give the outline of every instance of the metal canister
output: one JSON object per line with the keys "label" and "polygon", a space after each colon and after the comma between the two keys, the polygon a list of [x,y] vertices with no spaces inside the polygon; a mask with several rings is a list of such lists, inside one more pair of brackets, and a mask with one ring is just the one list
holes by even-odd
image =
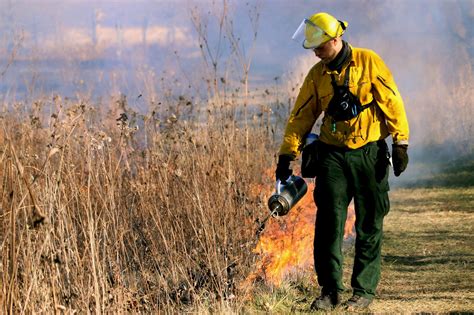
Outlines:
{"label": "metal canister", "polygon": [[307,192],[307,185],[303,178],[293,175],[291,175],[284,185],[279,179],[276,183],[276,192],[269,198],[268,203],[269,209],[272,215],[283,216],[287,214]]}

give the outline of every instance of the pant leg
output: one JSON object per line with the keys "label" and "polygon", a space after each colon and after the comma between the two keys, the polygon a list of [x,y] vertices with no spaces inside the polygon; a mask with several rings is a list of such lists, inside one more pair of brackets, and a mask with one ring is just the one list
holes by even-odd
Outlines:
{"label": "pant leg", "polygon": [[314,261],[319,284],[325,291],[335,290],[342,291],[344,288],[342,281],[343,258],[342,251],[342,245],[344,233],[344,227],[347,215],[347,207],[350,199],[344,164],[344,155],[340,153],[335,152],[321,151],[319,159],[318,172],[314,194],[315,201],[317,206],[316,222],[314,244]]}
{"label": "pant leg", "polygon": [[389,188],[388,181],[388,151],[385,142],[381,142],[377,144],[373,144],[357,152],[348,163],[351,170],[354,190],[354,199],[356,215],[356,224],[355,222],[356,235],[355,254],[353,272],[351,282],[354,293],[369,298],[373,297],[380,278],[381,266],[381,250],[383,234],[383,219],[389,210],[389,205],[388,192]]}

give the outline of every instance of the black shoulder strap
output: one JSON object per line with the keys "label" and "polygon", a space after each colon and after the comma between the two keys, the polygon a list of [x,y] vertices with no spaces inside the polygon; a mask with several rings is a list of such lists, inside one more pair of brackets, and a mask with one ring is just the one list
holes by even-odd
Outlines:
{"label": "black shoulder strap", "polygon": [[374,97],[373,100],[369,103],[364,105],[360,105],[362,106],[362,110],[364,110],[372,106],[372,105],[376,105],[374,106],[378,105],[376,100],[375,99]]}
{"label": "black shoulder strap", "polygon": [[[350,66],[349,64],[345,73],[343,86],[345,87],[349,87],[350,70]],[[334,87],[338,85],[337,84],[334,74],[331,74],[331,82]]]}
{"label": "black shoulder strap", "polygon": [[337,83],[335,79],[334,74],[330,74],[331,78],[331,83],[333,86],[333,88],[337,87]]}
{"label": "black shoulder strap", "polygon": [[344,85],[345,87],[349,87],[349,83],[350,71],[350,64],[347,68],[346,73],[345,71]]}

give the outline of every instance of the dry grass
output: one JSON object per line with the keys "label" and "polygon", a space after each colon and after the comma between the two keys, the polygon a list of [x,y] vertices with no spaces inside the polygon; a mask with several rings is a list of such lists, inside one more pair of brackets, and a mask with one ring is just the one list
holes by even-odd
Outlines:
{"label": "dry grass", "polygon": [[266,212],[262,197],[254,189],[254,184],[262,182],[261,170],[269,168],[272,158],[267,156],[271,134],[256,121],[251,140],[246,144],[246,129],[235,125],[232,118],[218,109],[210,109],[206,125],[196,121],[185,121],[174,115],[154,112],[141,116],[131,110],[123,99],[108,106],[66,102],[56,97],[53,102],[39,103],[3,112],[2,120],[0,166],[1,191],[0,232],[0,277],[1,285],[0,304],[3,312],[25,313],[63,311],[68,312],[168,311],[194,309],[239,309],[233,296],[238,295],[236,285],[247,276],[254,259],[251,253],[255,245],[255,219]]}
{"label": "dry grass", "polygon": [[[275,139],[266,111],[246,127],[236,124],[235,113],[219,107],[209,109],[205,118],[186,120],[168,110],[154,111],[141,115],[129,108],[124,98],[101,106],[63,101],[58,97],[50,102],[37,102],[31,106],[16,106],[2,113],[0,165],[1,192],[0,233],[0,276],[1,286],[0,303],[3,312],[27,313],[60,311],[65,312],[185,312],[190,311],[202,313],[265,312],[283,313],[305,311],[319,290],[313,272],[291,276],[278,288],[259,282],[249,283],[244,281],[254,269],[256,258],[252,251],[256,245],[256,220],[267,214],[265,188],[272,185],[270,176],[261,171],[271,169]],[[376,312],[427,312],[472,311],[473,299],[473,218],[474,189],[456,188],[397,190],[392,192],[392,209],[387,218],[382,281],[372,310]],[[348,280],[351,267],[348,262],[344,271]],[[352,253],[346,250],[349,263]]]}
{"label": "dry grass", "polygon": [[373,311],[392,312],[472,312],[474,303],[474,238],[472,234],[474,227],[474,188],[446,188],[430,189],[398,190],[392,193],[393,209],[386,220],[383,276],[379,291],[380,298],[373,306]]}

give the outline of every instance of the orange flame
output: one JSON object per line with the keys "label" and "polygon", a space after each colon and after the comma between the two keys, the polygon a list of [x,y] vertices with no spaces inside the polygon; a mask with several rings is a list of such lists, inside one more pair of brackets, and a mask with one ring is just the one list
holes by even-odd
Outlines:
{"label": "orange flame", "polygon": [[[315,219],[317,210],[313,200],[314,183],[308,183],[308,192],[286,216],[273,218],[267,221],[267,226],[260,236],[259,242],[254,250],[255,253],[259,254],[260,258],[256,271],[246,279],[251,282],[260,277],[268,283],[278,286],[288,275],[313,268],[313,246]],[[344,239],[350,238],[354,233],[354,228],[355,216],[352,204],[348,210]]]}

